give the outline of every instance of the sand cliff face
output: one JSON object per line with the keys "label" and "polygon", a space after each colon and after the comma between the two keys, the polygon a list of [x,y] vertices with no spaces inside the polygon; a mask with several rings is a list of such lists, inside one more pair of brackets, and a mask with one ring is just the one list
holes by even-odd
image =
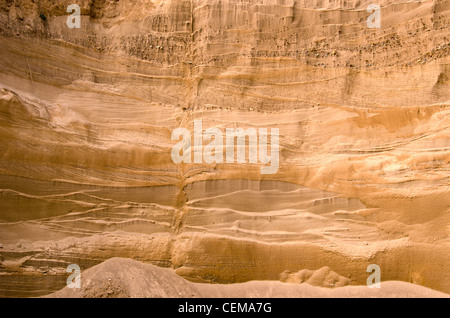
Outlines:
{"label": "sand cliff face", "polygon": [[[401,280],[450,293],[450,64],[449,1],[400,2],[381,1],[381,29],[366,28],[368,1],[147,1],[76,1],[81,8],[81,29],[68,29],[66,6],[75,1],[27,1],[13,0],[0,3],[0,262],[0,295],[41,295],[65,286],[67,264],[77,263],[84,269],[117,255],[176,269],[177,274],[195,281],[226,283],[253,280],[278,280],[284,271],[317,270],[325,266],[353,285],[366,284],[368,264],[379,264],[383,280]],[[204,128],[279,128],[280,136],[279,172],[262,176],[259,164],[174,164],[170,155],[174,143],[170,133],[179,126],[193,130],[193,121],[201,119]]]}

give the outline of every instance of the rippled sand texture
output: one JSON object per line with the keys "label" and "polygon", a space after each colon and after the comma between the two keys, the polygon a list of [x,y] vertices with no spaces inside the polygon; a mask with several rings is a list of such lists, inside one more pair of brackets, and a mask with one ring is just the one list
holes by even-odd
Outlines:
{"label": "rippled sand texture", "polygon": [[[79,264],[83,270],[113,257],[124,257],[174,269],[176,273],[194,282],[234,283],[255,280],[278,280],[289,275],[303,275],[323,268],[352,285],[366,285],[368,264],[379,264],[383,281],[398,280],[450,293],[450,2],[441,0],[416,2],[382,1],[380,30],[366,27],[368,1],[234,1],[230,0],[156,1],[80,1],[82,29],[70,29],[65,26],[67,1],[39,1],[11,0],[0,4],[0,296],[41,296],[64,287],[69,263]],[[199,118],[205,128],[278,128],[280,132],[280,168],[275,175],[261,175],[261,164],[174,164],[170,158],[172,130],[180,126],[193,130],[193,122]]]}

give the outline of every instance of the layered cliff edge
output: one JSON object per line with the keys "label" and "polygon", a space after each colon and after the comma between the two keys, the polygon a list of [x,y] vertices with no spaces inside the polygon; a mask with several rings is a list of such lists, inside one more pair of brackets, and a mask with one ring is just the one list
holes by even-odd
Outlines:
{"label": "layered cliff edge", "polygon": [[[115,256],[124,257],[173,268],[177,274],[196,282],[234,283],[255,280],[278,280],[284,271],[317,270],[326,266],[349,281],[350,285],[365,285],[368,265],[379,264],[383,281],[399,280],[450,293],[450,150],[450,3],[446,1],[381,1],[381,29],[366,27],[368,1],[108,1],[77,1],[81,9],[81,29],[69,29],[66,24],[68,1],[31,1],[9,0],[0,4],[0,295],[40,296],[64,287],[67,266],[75,262],[84,270]],[[278,128],[280,133],[279,171],[271,175],[261,175],[260,164],[175,164],[171,159],[171,132],[178,127],[193,129],[193,121],[201,119],[204,128]]]}

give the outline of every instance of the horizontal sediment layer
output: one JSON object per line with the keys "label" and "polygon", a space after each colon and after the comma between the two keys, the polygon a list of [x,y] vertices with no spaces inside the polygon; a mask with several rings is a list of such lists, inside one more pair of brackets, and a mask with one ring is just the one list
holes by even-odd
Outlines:
{"label": "horizontal sediment layer", "polygon": [[[382,280],[400,280],[449,293],[450,208],[450,69],[449,1],[399,2],[381,1],[381,28],[367,28],[369,1],[225,1],[80,1],[81,29],[68,29],[66,5],[62,0],[33,2],[14,0],[0,4],[0,290],[0,296],[40,296],[64,287],[68,264],[79,264],[83,271],[116,255],[171,268],[179,275],[196,282],[236,283],[252,280],[279,280],[281,272],[308,273],[325,267],[352,285],[365,285],[368,264],[380,265]],[[205,129],[279,129],[279,167],[275,174],[261,174],[262,162],[176,163],[171,159],[172,133],[177,127],[192,130],[199,119]]]}

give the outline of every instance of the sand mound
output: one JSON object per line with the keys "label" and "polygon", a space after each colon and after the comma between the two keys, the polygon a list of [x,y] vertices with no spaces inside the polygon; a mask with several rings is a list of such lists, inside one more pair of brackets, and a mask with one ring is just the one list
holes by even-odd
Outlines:
{"label": "sand mound", "polygon": [[290,283],[307,283],[313,286],[330,287],[342,287],[348,285],[351,279],[342,276],[331,270],[327,265],[317,270],[308,270],[306,269],[293,273],[289,271],[285,271],[280,274],[280,281]]}
{"label": "sand mound", "polygon": [[[308,284],[293,284],[274,281],[254,281],[243,283],[226,285],[222,284],[202,284],[189,282],[175,274],[173,270],[159,267],[124,258],[112,258],[83,272],[81,290],[65,288],[46,297],[135,297],[241,297],[449,297],[449,295],[416,285],[397,281],[382,282],[380,289],[363,286],[349,286],[332,289],[326,288],[314,287]],[[333,272],[328,268],[322,268],[314,273],[310,279],[316,275],[321,276],[327,273],[328,278]]]}

